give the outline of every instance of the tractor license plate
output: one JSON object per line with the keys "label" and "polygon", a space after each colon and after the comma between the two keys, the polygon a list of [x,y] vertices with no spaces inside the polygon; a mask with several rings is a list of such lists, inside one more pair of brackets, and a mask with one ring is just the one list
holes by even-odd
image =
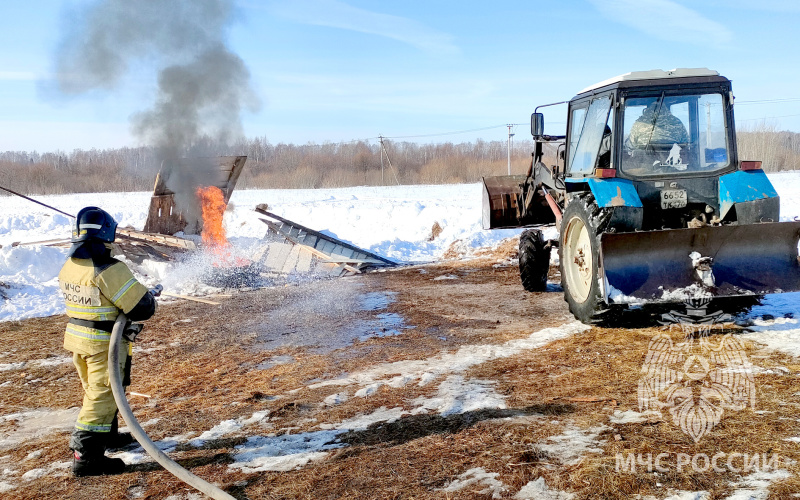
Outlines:
{"label": "tractor license plate", "polygon": [[686,190],[675,189],[673,190],[665,190],[661,191],[661,209],[679,208],[687,207],[687,194]]}

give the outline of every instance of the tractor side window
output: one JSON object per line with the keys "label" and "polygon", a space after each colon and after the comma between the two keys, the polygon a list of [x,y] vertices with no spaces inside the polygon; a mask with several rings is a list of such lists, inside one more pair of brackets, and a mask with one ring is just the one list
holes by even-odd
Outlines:
{"label": "tractor side window", "polygon": [[721,94],[707,94],[701,96],[698,102],[699,139],[701,154],[701,168],[714,168],[728,165],[728,160],[725,121],[725,116]]}
{"label": "tractor side window", "polygon": [[[607,95],[593,100],[587,110],[577,142],[574,147],[574,153],[570,157],[570,165],[569,172],[573,174],[587,174],[592,172],[595,166],[606,126],[611,104],[611,96]],[[572,143],[576,135],[571,135],[571,149],[573,148]],[[573,121],[573,129],[570,133],[575,134]]]}
{"label": "tractor side window", "polygon": [[583,128],[587,110],[586,106],[581,108],[573,109],[572,113],[570,130],[569,133],[569,158],[571,163],[574,157],[581,131]]}

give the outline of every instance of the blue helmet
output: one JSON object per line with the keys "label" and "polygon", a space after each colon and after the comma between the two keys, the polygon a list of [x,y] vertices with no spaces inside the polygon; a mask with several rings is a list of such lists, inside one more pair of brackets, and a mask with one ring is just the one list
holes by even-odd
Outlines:
{"label": "blue helmet", "polygon": [[72,243],[78,243],[91,240],[98,240],[104,242],[110,243],[114,241],[116,232],[117,224],[113,217],[103,210],[97,207],[85,207],[79,211],[76,218],[71,240]]}

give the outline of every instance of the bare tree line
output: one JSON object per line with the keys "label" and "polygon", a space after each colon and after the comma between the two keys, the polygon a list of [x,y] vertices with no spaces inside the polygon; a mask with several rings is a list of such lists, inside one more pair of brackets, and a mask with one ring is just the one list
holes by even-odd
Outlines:
{"label": "bare tree line", "polygon": [[[477,182],[482,176],[507,174],[507,142],[478,140],[474,142],[425,144],[384,140],[385,151],[382,155],[380,143],[364,141],[300,145],[279,143],[273,145],[265,136],[241,141],[231,146],[218,144],[209,139],[195,145],[189,156],[248,155],[248,160],[238,183],[238,188],[314,188],[393,184],[431,184]],[[10,151],[0,153],[0,186],[30,194],[55,194],[83,192],[147,191],[152,189],[159,167],[153,147],[98,149],[43,153]],[[764,169],[769,172],[800,169],[800,133],[780,131],[774,126],[763,124],[738,131],[739,158],[749,160],[762,160]],[[511,149],[512,174],[526,173],[530,161],[531,141],[518,141]]]}

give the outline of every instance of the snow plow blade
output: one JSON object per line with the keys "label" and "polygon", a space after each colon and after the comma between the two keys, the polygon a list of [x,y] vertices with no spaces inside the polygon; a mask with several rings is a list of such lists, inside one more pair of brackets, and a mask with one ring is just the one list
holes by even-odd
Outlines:
{"label": "snow plow blade", "polygon": [[[683,229],[625,233],[606,233],[601,236],[601,264],[605,282],[605,298],[608,303],[665,302],[682,302],[690,298],[709,297],[728,297],[800,291],[800,264],[798,260],[798,240],[800,233],[800,222],[780,222],[743,225],[711,226],[693,229]],[[712,257],[711,267],[712,277],[706,273],[706,283],[702,282],[702,265],[698,266],[698,259]]]}
{"label": "snow plow blade", "polygon": [[483,177],[483,192],[482,217],[483,229],[512,228],[519,227],[517,203],[518,197],[522,192],[521,186],[528,176],[522,175]]}

